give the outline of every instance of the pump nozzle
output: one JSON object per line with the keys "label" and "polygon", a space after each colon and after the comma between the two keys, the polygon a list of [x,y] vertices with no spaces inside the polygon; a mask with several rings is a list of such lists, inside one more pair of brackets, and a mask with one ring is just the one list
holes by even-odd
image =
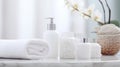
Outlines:
{"label": "pump nozzle", "polygon": [[53,21],[54,21],[54,18],[50,17],[46,19],[50,19],[50,24],[47,25],[48,30],[56,30],[56,26]]}

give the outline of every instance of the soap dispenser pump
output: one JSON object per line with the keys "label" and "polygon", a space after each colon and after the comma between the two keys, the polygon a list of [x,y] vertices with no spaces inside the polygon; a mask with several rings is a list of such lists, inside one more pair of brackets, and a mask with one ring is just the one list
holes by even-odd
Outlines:
{"label": "soap dispenser pump", "polygon": [[46,19],[50,19],[50,24],[47,24],[47,30],[56,30],[56,26],[53,21],[54,21],[54,18],[51,17]]}
{"label": "soap dispenser pump", "polygon": [[46,19],[50,19],[50,23],[48,24],[47,25],[47,30],[44,34],[43,38],[47,41],[48,41],[48,42],[50,45],[50,52],[48,56],[48,58],[53,59],[58,59],[58,48],[59,36],[57,32],[56,31],[56,24],[54,24],[53,19],[55,19],[51,17]]}

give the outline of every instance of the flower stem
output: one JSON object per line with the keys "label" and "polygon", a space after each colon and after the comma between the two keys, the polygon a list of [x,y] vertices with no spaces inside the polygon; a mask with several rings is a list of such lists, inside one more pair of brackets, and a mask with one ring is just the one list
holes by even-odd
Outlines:
{"label": "flower stem", "polygon": [[100,0],[99,1],[102,7],[104,14],[104,22],[106,25],[106,13],[104,5],[102,1]]}
{"label": "flower stem", "polygon": [[112,23],[111,22],[111,10],[106,0],[105,1],[105,2],[109,11],[109,15],[108,24]]}
{"label": "flower stem", "polygon": [[97,22],[102,25],[104,25],[104,23],[103,22],[92,19],[92,17],[86,13],[82,12],[78,9],[78,12],[91,19]]}

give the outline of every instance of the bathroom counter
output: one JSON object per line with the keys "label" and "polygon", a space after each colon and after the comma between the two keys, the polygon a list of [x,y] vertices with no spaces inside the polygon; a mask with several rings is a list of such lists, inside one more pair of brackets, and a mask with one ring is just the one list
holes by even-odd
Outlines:
{"label": "bathroom counter", "polygon": [[49,60],[51,59],[47,60],[23,60],[9,59],[0,59],[0,67],[120,67],[120,56],[104,56],[100,59],[96,59],[84,60],[72,60],[74,59],[66,60],[68,59],[64,60],[66,59],[62,60],[58,60],[60,61],[56,60]]}

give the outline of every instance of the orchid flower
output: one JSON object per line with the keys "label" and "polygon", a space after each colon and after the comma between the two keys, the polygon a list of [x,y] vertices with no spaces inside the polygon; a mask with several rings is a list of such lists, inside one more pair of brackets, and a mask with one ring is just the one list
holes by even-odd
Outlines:
{"label": "orchid flower", "polygon": [[95,21],[101,21],[102,17],[102,15],[100,11],[96,10],[92,17]]}
{"label": "orchid flower", "polygon": [[[77,2],[76,4],[74,0],[74,2],[71,1],[70,3],[70,0],[65,0],[67,6],[73,9],[72,10],[72,11],[76,11],[77,12],[82,16],[83,16],[83,17],[88,19],[89,18],[97,22],[102,25],[107,24],[106,20],[106,16],[105,7],[103,3],[103,1],[99,0],[100,3],[103,9],[104,15],[104,22],[100,20],[102,20],[102,13],[101,15],[100,11],[96,10],[97,11],[94,11],[94,7],[93,6],[91,7],[92,6],[88,7],[89,8],[85,10],[85,11],[80,9],[79,5]],[[109,15],[108,24],[112,23],[111,22],[111,10],[106,0],[104,0],[106,4],[109,11]],[[72,3],[71,4],[71,2],[72,2]]]}
{"label": "orchid flower", "polygon": [[65,0],[67,6],[68,4],[69,6],[70,7],[74,10],[72,11],[76,11],[85,18],[89,18],[97,22],[98,22],[98,23],[103,25],[104,23],[102,21],[98,20],[99,18],[97,14],[97,16],[93,15],[96,17],[92,18],[92,16],[94,13],[94,6],[90,7],[92,6],[88,7],[87,11],[86,9],[85,11],[80,9],[77,3],[71,3],[67,0]]}

